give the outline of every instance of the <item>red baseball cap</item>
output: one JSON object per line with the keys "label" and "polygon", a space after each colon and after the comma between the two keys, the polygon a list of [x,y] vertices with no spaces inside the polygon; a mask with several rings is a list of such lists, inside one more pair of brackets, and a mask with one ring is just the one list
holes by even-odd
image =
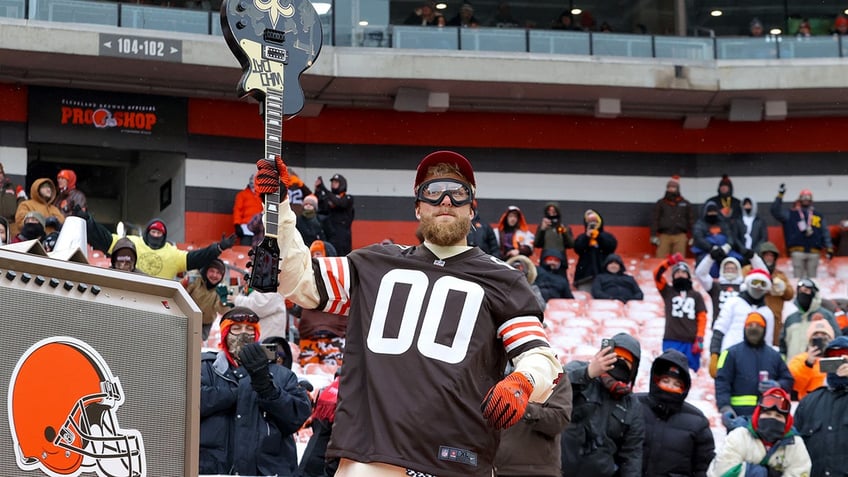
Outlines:
{"label": "red baseball cap", "polygon": [[429,168],[440,163],[450,164],[455,166],[472,187],[476,187],[473,168],[468,160],[462,155],[453,151],[441,150],[429,154],[422,159],[418,166],[414,186],[416,190],[426,177]]}

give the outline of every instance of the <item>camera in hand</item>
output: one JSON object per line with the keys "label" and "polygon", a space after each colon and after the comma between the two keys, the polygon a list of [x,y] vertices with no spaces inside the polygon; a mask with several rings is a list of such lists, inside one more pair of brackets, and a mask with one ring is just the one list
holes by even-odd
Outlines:
{"label": "camera in hand", "polygon": [[825,345],[825,338],[821,337],[816,337],[811,339],[811,344],[817,348],[818,348],[821,353],[824,353]]}
{"label": "camera in hand", "polygon": [[263,343],[262,345],[264,349],[266,356],[269,361],[276,361],[276,343]]}
{"label": "camera in hand", "polygon": [[603,338],[601,342],[601,349],[614,348],[615,348],[615,343],[613,339],[611,338]]}

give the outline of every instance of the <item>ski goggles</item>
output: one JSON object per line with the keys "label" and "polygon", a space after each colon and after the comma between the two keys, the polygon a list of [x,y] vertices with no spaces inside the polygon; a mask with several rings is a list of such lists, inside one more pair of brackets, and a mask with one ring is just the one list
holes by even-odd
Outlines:
{"label": "ski goggles", "polygon": [[773,409],[783,414],[789,414],[791,407],[791,403],[783,396],[775,394],[767,394],[761,398],[759,405],[762,409],[766,410]]}
{"label": "ski goggles", "polygon": [[446,196],[448,196],[452,205],[456,207],[462,206],[471,203],[474,199],[472,191],[468,185],[460,181],[452,179],[434,179],[423,183],[419,186],[416,197],[417,199],[432,205],[440,205]]}

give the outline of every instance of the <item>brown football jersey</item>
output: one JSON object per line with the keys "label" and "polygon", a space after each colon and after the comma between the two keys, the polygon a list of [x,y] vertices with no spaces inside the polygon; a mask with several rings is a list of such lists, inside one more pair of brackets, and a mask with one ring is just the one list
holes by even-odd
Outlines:
{"label": "brown football jersey", "polygon": [[475,247],[442,261],[424,246],[413,247],[373,245],[342,257],[317,258],[313,262],[321,300],[320,310],[349,315],[337,413],[327,455],[363,462],[382,462],[441,476],[491,476],[493,459],[498,443],[498,433],[486,425],[480,406],[485,393],[502,378],[507,361],[532,348],[549,345],[540,320],[542,312],[523,274]]}

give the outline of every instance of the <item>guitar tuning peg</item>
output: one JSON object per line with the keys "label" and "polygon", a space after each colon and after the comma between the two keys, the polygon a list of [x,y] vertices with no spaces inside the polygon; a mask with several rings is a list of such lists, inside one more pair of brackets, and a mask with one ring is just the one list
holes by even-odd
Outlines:
{"label": "guitar tuning peg", "polygon": [[240,20],[237,22],[236,23],[236,28],[240,30],[245,28],[247,25],[244,21]]}
{"label": "guitar tuning peg", "polygon": [[252,248],[248,250],[247,254],[250,258],[251,257],[253,256],[255,252],[253,248]]}
{"label": "guitar tuning peg", "polygon": [[249,282],[250,280],[250,274],[245,274],[244,277],[245,282]]}
{"label": "guitar tuning peg", "polygon": [[246,268],[252,268],[253,265],[252,262],[248,261],[247,263],[246,261],[246,265],[245,263]]}
{"label": "guitar tuning peg", "polygon": [[236,10],[239,12],[244,12],[246,9],[247,8],[245,2],[239,2],[236,7]]}

